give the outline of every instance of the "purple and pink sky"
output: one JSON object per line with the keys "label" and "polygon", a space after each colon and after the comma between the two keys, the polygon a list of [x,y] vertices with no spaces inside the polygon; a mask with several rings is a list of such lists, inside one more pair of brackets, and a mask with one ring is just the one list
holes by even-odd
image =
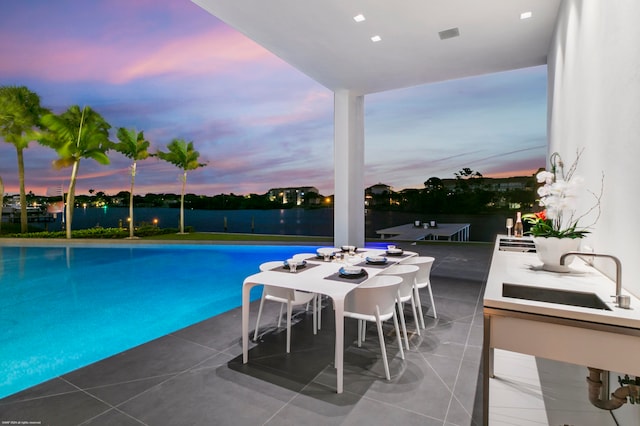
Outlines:
{"label": "purple and pink sky", "polygon": [[[143,130],[154,151],[165,147],[174,137],[192,141],[208,166],[189,173],[187,192],[205,195],[264,193],[273,187],[316,186],[324,196],[333,194],[333,93],[187,0],[24,0],[0,2],[0,85],[24,85],[41,96],[42,105],[59,114],[74,104],[93,107],[113,126],[113,137],[118,126]],[[546,66],[542,66],[368,95],[365,99],[365,186],[383,182],[394,189],[421,188],[428,177],[453,178],[455,173],[466,166],[489,177],[528,175],[546,164]],[[129,189],[129,160],[113,150],[109,167],[87,159],[81,160],[77,190],[80,195],[92,189],[110,194]],[[50,166],[56,152],[33,142],[25,152],[26,190],[43,195],[49,187],[67,185],[71,169],[55,170]],[[155,158],[138,163],[135,193],[180,193],[179,170]],[[0,140],[0,173],[7,193],[18,193],[17,161],[14,146]]]}

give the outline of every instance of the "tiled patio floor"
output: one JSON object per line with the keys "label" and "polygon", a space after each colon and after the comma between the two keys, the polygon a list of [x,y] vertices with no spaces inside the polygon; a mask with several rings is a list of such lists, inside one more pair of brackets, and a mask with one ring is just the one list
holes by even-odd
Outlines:
{"label": "tiled patio floor", "polygon": [[[299,312],[292,333],[292,353],[284,354],[284,330],[275,330],[277,306],[266,303],[260,341],[250,349],[250,363],[243,366],[241,358],[240,308],[233,310],[0,400],[0,420],[58,426],[81,425],[349,425],[481,425],[481,390],[482,296],[492,250],[491,244],[456,244],[435,243],[414,246],[410,249],[437,258],[431,274],[438,319],[433,319],[427,294],[423,295],[423,304],[427,309],[427,329],[421,337],[414,334],[404,361],[394,355],[397,349],[393,335],[387,335],[392,381],[385,381],[374,324],[370,326],[365,345],[360,349],[354,344],[355,321],[346,321],[345,393],[335,394],[335,371],[333,367],[333,319],[329,303],[325,304],[322,329],[318,335],[312,335],[310,314]],[[407,315],[409,332],[414,329],[411,315]],[[251,320],[254,324],[258,308],[254,305]]]}

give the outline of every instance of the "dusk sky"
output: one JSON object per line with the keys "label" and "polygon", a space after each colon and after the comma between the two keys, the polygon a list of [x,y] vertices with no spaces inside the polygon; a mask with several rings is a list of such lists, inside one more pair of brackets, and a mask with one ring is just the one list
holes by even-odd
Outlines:
{"label": "dusk sky", "polygon": [[[143,130],[155,149],[164,149],[174,137],[192,141],[208,166],[189,173],[186,191],[203,195],[264,193],[273,187],[316,186],[324,196],[333,194],[333,93],[188,0],[23,0],[0,2],[0,85],[24,85],[41,96],[42,105],[59,114],[74,104],[91,106],[111,124],[113,140],[118,126]],[[365,186],[383,182],[395,189],[420,188],[429,177],[451,178],[465,166],[490,177],[529,175],[546,163],[546,66],[542,66],[368,95],[365,99]],[[129,189],[129,160],[113,150],[109,167],[84,158],[80,164],[77,194],[93,189],[113,195]],[[57,153],[34,142],[25,150],[26,190],[43,195],[49,187],[67,185],[71,169],[53,170],[51,163]],[[139,163],[135,193],[180,193],[179,169],[155,158]],[[7,194],[19,192],[15,146],[0,140],[0,172]]]}

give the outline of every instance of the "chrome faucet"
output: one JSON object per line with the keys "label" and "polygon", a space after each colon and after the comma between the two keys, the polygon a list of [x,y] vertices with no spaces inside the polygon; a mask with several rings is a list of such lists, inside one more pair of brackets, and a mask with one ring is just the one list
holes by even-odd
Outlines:
{"label": "chrome faucet", "polygon": [[618,258],[612,255],[587,252],[572,251],[563,254],[560,258],[560,265],[565,265],[565,259],[570,256],[575,255],[598,257],[610,258],[615,262],[616,266],[616,295],[611,297],[615,297],[615,300],[619,307],[625,308],[629,309],[629,297],[622,295],[622,275],[621,271],[622,267],[621,262]]}

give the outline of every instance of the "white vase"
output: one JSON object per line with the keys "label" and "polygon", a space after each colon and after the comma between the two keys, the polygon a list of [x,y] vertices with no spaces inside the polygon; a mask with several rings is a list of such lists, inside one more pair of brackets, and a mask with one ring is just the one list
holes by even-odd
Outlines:
{"label": "white vase", "polygon": [[569,272],[570,270],[569,266],[576,257],[572,256],[567,258],[564,265],[560,265],[560,257],[565,253],[572,251],[577,251],[580,245],[581,240],[577,238],[537,237],[533,237],[538,257],[543,264],[542,269],[547,271],[556,272]]}

